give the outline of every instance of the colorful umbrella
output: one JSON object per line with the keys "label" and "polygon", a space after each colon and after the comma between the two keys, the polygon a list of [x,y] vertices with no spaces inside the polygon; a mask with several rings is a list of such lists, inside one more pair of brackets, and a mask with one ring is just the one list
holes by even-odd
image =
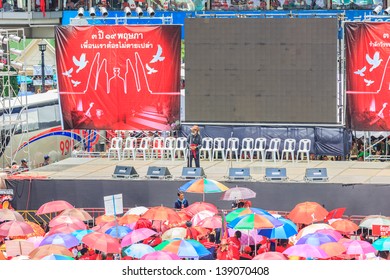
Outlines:
{"label": "colorful umbrella", "polygon": [[279,252],[267,252],[260,254],[254,257],[252,260],[288,260],[288,258],[283,254]]}
{"label": "colorful umbrella", "polygon": [[84,222],[83,221],[75,217],[67,216],[60,215],[55,217],[49,222],[49,227],[51,227],[51,228],[59,225],[68,224],[72,224],[82,228],[86,226]]}
{"label": "colorful umbrella", "polygon": [[221,200],[230,201],[234,201],[244,199],[254,198],[256,197],[256,193],[252,190],[248,188],[235,186],[237,187],[231,188],[229,189],[222,194],[221,199]]}
{"label": "colorful umbrella", "polygon": [[375,249],[379,251],[390,251],[390,237],[386,237],[388,238],[383,238],[377,239],[377,240],[372,243],[374,244],[372,244]]}
{"label": "colorful umbrella", "polygon": [[167,251],[176,254],[181,258],[197,258],[211,254],[201,243],[195,240],[191,239],[179,239],[175,238],[177,239],[166,240],[161,243],[155,247],[156,251],[162,250],[163,251]]}
{"label": "colorful umbrella", "polygon": [[226,216],[226,222],[230,222],[239,217],[249,214],[258,214],[263,216],[269,220],[275,227],[278,227],[283,225],[283,223],[276,218],[271,214],[268,212],[264,210],[259,208],[250,207],[248,208],[239,208],[232,211],[228,214]]}
{"label": "colorful umbrella", "polygon": [[158,207],[153,207],[151,208],[142,215],[141,214],[141,218],[152,220],[163,221],[167,221],[170,223],[177,223],[181,222],[181,219],[179,215],[172,209],[167,207],[161,206],[156,206]]}
{"label": "colorful umbrella", "polygon": [[336,220],[336,221],[330,224],[334,229],[342,233],[351,233],[357,231],[359,228],[359,226],[350,220],[340,219],[341,220]]}
{"label": "colorful umbrella", "polygon": [[82,221],[88,221],[93,219],[91,215],[86,211],[84,209],[78,208],[68,208],[70,209],[66,209],[59,215],[62,216],[68,216],[76,218]]}
{"label": "colorful umbrella", "polygon": [[281,218],[277,219],[284,224],[281,226],[269,229],[260,229],[257,233],[261,235],[267,237],[271,239],[287,239],[292,236],[297,234],[297,226],[291,221],[287,219]]}
{"label": "colorful umbrella", "polygon": [[0,222],[5,221],[10,221],[15,220],[19,221],[24,222],[24,219],[22,215],[18,212],[13,210],[7,209],[0,209]]}
{"label": "colorful umbrella", "polygon": [[316,202],[304,202],[296,205],[287,216],[287,217],[295,223],[306,224],[306,225],[311,224],[318,221],[323,221],[327,216],[328,215],[328,211],[318,203]]}
{"label": "colorful umbrella", "polygon": [[295,245],[288,248],[282,253],[289,256],[295,256],[302,257],[307,259],[310,258],[314,258],[323,259],[328,258],[328,255],[320,248],[319,247],[308,244],[298,244],[300,245]]}
{"label": "colorful umbrella", "polygon": [[22,221],[12,220],[13,221],[8,221],[1,224],[0,225],[0,236],[10,237],[21,236],[26,236],[29,234],[34,232],[32,227],[27,223]]}
{"label": "colorful umbrella", "polygon": [[345,251],[346,253],[346,249],[342,244],[335,242],[329,242],[327,243],[321,244],[319,247],[326,252],[326,254],[330,257],[334,257],[342,255]]}
{"label": "colorful umbrella", "polygon": [[65,247],[61,245],[53,244],[49,244],[51,245],[44,245],[36,248],[32,251],[30,252],[29,257],[32,259],[36,259],[34,260],[40,259],[48,255],[53,254],[65,255],[68,256],[73,257],[73,254]]}
{"label": "colorful umbrella", "polygon": [[226,191],[230,188],[217,181],[203,178],[201,179],[192,180],[186,183],[179,188],[180,191],[196,193],[202,193],[203,195],[203,202],[205,199],[205,193],[218,193]]}
{"label": "colorful umbrella", "polygon": [[134,230],[122,238],[121,244],[122,248],[138,242],[143,240],[147,238],[156,234],[157,234],[157,232],[148,228],[141,228]]}
{"label": "colorful umbrella", "polygon": [[298,239],[299,240],[295,243],[296,245],[303,244],[309,244],[315,246],[319,246],[322,244],[332,242],[337,242],[335,241],[337,240],[332,237],[324,234],[318,233],[310,233],[306,235],[305,235]]}
{"label": "colorful umbrella", "polygon": [[141,258],[141,260],[181,260],[180,257],[173,253],[166,251],[156,251],[143,255]]}
{"label": "colorful umbrella", "polygon": [[131,245],[127,248],[122,251],[128,256],[130,256],[137,259],[141,259],[144,255],[154,252],[155,252],[155,249],[149,245],[140,243],[136,243],[138,244],[133,244]]}
{"label": "colorful umbrella", "polygon": [[120,253],[121,249],[119,241],[115,238],[107,234],[99,232],[93,232],[86,235],[82,238],[82,243],[91,248],[94,249],[107,253]]}
{"label": "colorful umbrella", "polygon": [[74,258],[69,256],[57,254],[51,254],[46,256],[42,258],[40,259],[42,260],[75,260]]}
{"label": "colorful umbrella", "polygon": [[85,235],[86,235],[93,232],[93,230],[87,229],[80,229],[82,230],[77,230],[72,232],[71,234],[79,240],[80,243],[82,239]]}
{"label": "colorful umbrella", "polygon": [[71,234],[67,234],[59,233],[57,234],[49,235],[47,236],[41,241],[40,246],[46,245],[53,244],[61,245],[69,249],[69,248],[77,246],[80,242],[76,237]]}
{"label": "colorful umbrella", "polygon": [[213,204],[205,202],[195,202],[191,204],[186,208],[183,211],[191,217],[192,217],[196,214],[202,211],[206,211],[205,210],[212,212],[216,214],[218,213],[218,208]]}
{"label": "colorful umbrella", "polygon": [[384,225],[389,226],[390,224],[390,217],[388,217],[380,215],[370,215],[361,220],[359,227],[365,228],[372,229],[372,225]]}
{"label": "colorful umbrella", "polygon": [[[240,241],[242,245],[254,245],[258,244],[265,239],[264,238],[264,237],[258,234],[257,230],[256,229],[254,230],[250,230],[242,231],[241,234]],[[228,229],[228,234],[230,237],[233,236],[236,231],[235,229]]]}
{"label": "colorful umbrella", "polygon": [[51,213],[58,212],[62,211],[66,209],[75,208],[69,202],[62,200],[54,200],[56,201],[52,201],[45,203],[39,207],[36,213],[38,215],[46,214]]}
{"label": "colorful umbrella", "polygon": [[273,228],[275,227],[273,223],[268,219],[264,216],[259,214],[254,213],[238,217],[232,221],[228,223],[227,227],[237,229],[248,229],[246,230],[253,229],[269,228]]}
{"label": "colorful umbrella", "polygon": [[120,239],[127,235],[128,234],[132,231],[129,227],[125,226],[122,226],[116,225],[114,226],[109,228],[104,232],[107,234],[115,238],[119,238]]}

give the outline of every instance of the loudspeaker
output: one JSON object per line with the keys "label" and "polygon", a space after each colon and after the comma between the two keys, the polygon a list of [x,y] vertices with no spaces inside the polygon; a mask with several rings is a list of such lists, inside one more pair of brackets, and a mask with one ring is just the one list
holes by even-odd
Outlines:
{"label": "loudspeaker", "polygon": [[265,170],[265,174],[264,179],[267,181],[285,181],[288,179],[286,171],[286,168],[266,168]]}
{"label": "loudspeaker", "polygon": [[231,180],[249,180],[253,177],[250,176],[250,168],[229,168],[229,174],[228,179]]}
{"label": "loudspeaker", "polygon": [[204,172],[203,168],[199,167],[200,168],[184,167],[182,171],[182,175],[181,177],[185,179],[197,179],[206,178],[206,176]]}
{"label": "loudspeaker", "polygon": [[307,168],[306,171],[304,179],[307,182],[323,182],[328,181],[327,169],[325,168]]}
{"label": "loudspeaker", "polygon": [[163,179],[172,178],[172,176],[167,167],[160,167],[150,166],[148,169],[146,177],[150,179]]}
{"label": "loudspeaker", "polygon": [[127,166],[116,166],[115,169],[114,173],[112,175],[113,178],[121,178],[128,179],[136,177],[139,177],[139,175],[134,168],[135,167]]}

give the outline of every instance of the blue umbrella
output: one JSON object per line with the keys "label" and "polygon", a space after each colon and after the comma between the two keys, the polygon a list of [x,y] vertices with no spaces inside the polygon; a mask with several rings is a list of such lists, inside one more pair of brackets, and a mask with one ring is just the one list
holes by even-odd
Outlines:
{"label": "blue umbrella", "polygon": [[130,256],[134,258],[139,259],[145,255],[146,254],[151,253],[155,251],[155,249],[149,245],[141,243],[137,243],[131,245],[122,251],[128,256]]}
{"label": "blue umbrella", "polygon": [[114,226],[106,230],[105,233],[113,237],[118,238],[122,238],[132,231],[129,227],[125,226],[121,226],[117,225],[118,226]]}
{"label": "blue umbrella", "polygon": [[85,235],[93,232],[93,230],[87,229],[86,230],[80,229],[81,230],[77,230],[71,233],[74,236],[81,242],[82,239]]}
{"label": "blue umbrella", "polygon": [[291,221],[287,219],[281,218],[277,219],[283,223],[283,225],[282,226],[274,228],[268,229],[259,229],[258,234],[269,238],[270,239],[287,239],[292,236],[296,234],[297,234],[297,226]]}
{"label": "blue umbrella", "polygon": [[377,240],[372,243],[374,244],[372,244],[375,249],[379,251],[390,251],[390,237],[386,237],[388,238],[383,238],[377,239]]}

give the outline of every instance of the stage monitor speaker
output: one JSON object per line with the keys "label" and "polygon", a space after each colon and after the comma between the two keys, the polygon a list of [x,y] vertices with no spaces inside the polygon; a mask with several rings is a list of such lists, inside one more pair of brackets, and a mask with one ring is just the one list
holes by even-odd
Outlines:
{"label": "stage monitor speaker", "polygon": [[250,174],[250,168],[229,168],[229,174],[228,178],[229,180],[238,181],[249,180],[252,178]]}
{"label": "stage monitor speaker", "polygon": [[128,179],[132,178],[139,177],[139,175],[134,168],[135,167],[127,166],[116,166],[115,169],[114,173],[112,175],[113,178],[119,178]]}
{"label": "stage monitor speaker", "polygon": [[146,177],[149,179],[165,179],[172,178],[172,176],[167,167],[162,167],[150,166],[148,169]]}
{"label": "stage monitor speaker", "polygon": [[307,182],[324,182],[328,181],[327,169],[325,168],[307,168],[306,171],[304,179]]}
{"label": "stage monitor speaker", "polygon": [[206,178],[206,176],[204,172],[203,168],[199,167],[199,168],[188,167],[184,167],[182,171],[182,174],[181,178],[186,179],[197,179]]}
{"label": "stage monitor speaker", "polygon": [[286,168],[266,168],[265,170],[265,174],[264,179],[267,181],[285,181],[289,178],[287,176]]}

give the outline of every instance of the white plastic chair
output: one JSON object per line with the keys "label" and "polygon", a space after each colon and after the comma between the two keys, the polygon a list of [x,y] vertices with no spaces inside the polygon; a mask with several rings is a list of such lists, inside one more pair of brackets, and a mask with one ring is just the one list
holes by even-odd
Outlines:
{"label": "white plastic chair", "polygon": [[183,154],[183,159],[186,159],[187,157],[187,138],[185,137],[178,137],[176,140],[176,145],[174,151],[174,157],[178,156],[177,157],[179,160]]}
{"label": "white plastic chair", "polygon": [[305,155],[308,163],[310,161],[310,157],[311,141],[310,139],[301,139],[298,144],[297,159],[298,162],[300,156],[301,156],[301,160],[303,160]]}
{"label": "white plastic chair", "polygon": [[166,137],[164,141],[164,146],[163,146],[161,159],[163,159],[164,157],[168,158],[166,159],[171,158],[173,161],[175,157],[174,150],[175,152],[176,142],[176,138],[171,136],[170,137]]}
{"label": "white plastic chair", "polygon": [[149,156],[150,152],[150,148],[151,138],[149,137],[144,137],[140,139],[142,140],[141,141],[139,146],[136,150],[138,151],[136,152],[141,152],[145,161],[148,156]]}
{"label": "white plastic chair", "polygon": [[230,137],[232,138],[228,138],[227,144],[225,152],[225,158],[229,157],[231,159],[235,156],[237,162],[239,158],[239,138],[235,137]]}
{"label": "white plastic chair", "polygon": [[159,155],[159,152],[162,159],[163,157],[164,139],[163,137],[154,137],[152,140],[151,157],[152,158],[154,158],[155,155],[157,159]]}
{"label": "white plastic chair", "polygon": [[137,159],[136,158],[137,139],[136,137],[135,137],[127,137],[125,141],[125,145],[123,149],[122,156],[124,158],[129,158],[133,157],[133,160]]}
{"label": "white plastic chair", "polygon": [[291,155],[292,162],[294,162],[295,155],[296,141],[297,140],[290,138],[288,138],[284,140],[284,144],[281,157],[281,163],[283,160],[285,156],[287,161],[289,159],[289,155]]}
{"label": "white plastic chair", "polygon": [[253,157],[254,139],[252,138],[243,138],[242,141],[242,146],[240,154],[240,159],[247,159],[249,154],[249,158],[252,162],[253,161]]}
{"label": "white plastic chair", "polygon": [[260,137],[255,139],[253,151],[253,156],[256,152],[257,158],[258,159],[260,159],[259,155],[260,156],[261,154],[261,158],[264,163],[265,159],[265,153],[266,149],[267,139],[263,137]]}
{"label": "white plastic chair", "polygon": [[213,156],[211,157],[214,159],[218,158],[220,152],[223,159],[224,160],[226,160],[225,151],[225,139],[221,137],[216,137],[218,138],[214,138],[214,145],[212,153]]}
{"label": "white plastic chair", "polygon": [[266,149],[265,154],[267,157],[268,153],[271,153],[271,159],[273,159],[275,163],[276,161],[276,159],[280,160],[280,153],[279,148],[280,150],[281,139],[279,138],[272,138],[270,141],[270,143],[268,149]]}
{"label": "white plastic chair", "polygon": [[111,144],[109,149],[108,152],[108,159],[110,159],[112,154],[119,160],[121,159],[122,147],[122,143],[123,141],[121,137],[113,137],[111,140]]}
{"label": "white plastic chair", "polygon": [[212,159],[212,152],[214,143],[214,139],[210,137],[206,137],[202,138],[202,146],[200,150],[200,156],[203,156],[203,159],[206,159],[208,156],[209,161],[213,160]]}

